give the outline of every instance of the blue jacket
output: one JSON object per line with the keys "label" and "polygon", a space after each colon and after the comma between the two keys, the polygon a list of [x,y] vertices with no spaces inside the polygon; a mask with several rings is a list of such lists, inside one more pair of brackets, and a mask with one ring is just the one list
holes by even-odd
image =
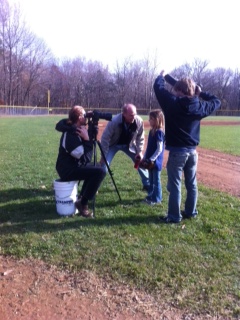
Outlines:
{"label": "blue jacket", "polygon": [[206,117],[219,108],[221,104],[220,100],[215,96],[205,92],[200,93],[200,100],[198,96],[190,97],[185,96],[183,97],[177,97],[165,89],[165,82],[164,77],[158,76],[154,83],[154,89],[156,97],[164,113],[165,119],[165,126],[166,148],[169,150],[179,148],[185,148],[194,149],[199,144],[200,138],[200,123],[201,119]]}
{"label": "blue jacket", "polygon": [[157,144],[159,141],[162,142],[163,147],[161,152],[157,157],[155,161],[155,168],[160,171],[162,170],[163,158],[164,154],[164,150],[165,136],[163,132],[164,131],[158,129],[153,136],[150,129],[148,137],[148,142],[146,150],[144,157],[146,159],[150,159],[155,153],[157,149]]}

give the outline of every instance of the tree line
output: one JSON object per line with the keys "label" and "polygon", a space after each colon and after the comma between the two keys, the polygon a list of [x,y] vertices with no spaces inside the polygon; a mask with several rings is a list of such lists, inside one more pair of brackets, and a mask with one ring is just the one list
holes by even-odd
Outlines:
{"label": "tree line", "polygon": [[[44,41],[34,34],[23,19],[20,6],[10,6],[7,0],[0,0],[0,105],[46,107],[66,109],[78,104],[87,109],[100,109],[104,111],[109,110],[113,113],[118,112],[127,101],[134,104],[144,113],[159,106],[153,92],[153,82],[160,71],[158,67],[159,63],[156,56],[152,57],[149,55],[140,60],[135,61],[127,57],[120,65],[117,61],[113,72],[99,61],[92,61],[80,56],[73,59],[65,59],[61,61],[54,57]],[[208,68],[208,61],[196,58],[193,62],[184,64],[172,70],[171,75],[177,79],[185,76],[189,76],[202,86],[204,91],[210,91],[222,100],[221,111],[236,111],[240,112],[240,74],[238,70],[225,69],[220,67],[213,70]]]}

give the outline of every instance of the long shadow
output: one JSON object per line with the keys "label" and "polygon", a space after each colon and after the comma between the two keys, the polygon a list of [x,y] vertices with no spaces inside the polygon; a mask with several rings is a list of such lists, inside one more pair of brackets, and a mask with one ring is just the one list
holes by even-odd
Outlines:
{"label": "long shadow", "polygon": [[9,189],[11,190],[1,191],[0,194],[0,204],[5,203],[5,204],[0,206],[0,223],[8,222],[12,223],[16,223],[26,221],[36,221],[48,219],[52,219],[56,218],[54,214],[55,206],[53,191],[45,189]]}
{"label": "long shadow", "polygon": [[[104,204],[96,199],[95,206],[95,219],[86,219],[79,216],[69,217],[65,217],[59,216],[56,212],[55,198],[52,190],[24,189],[13,189],[1,192],[0,199],[1,203],[4,202],[7,204],[0,206],[0,230],[1,234],[19,234],[31,232],[39,233],[44,232],[54,232],[83,227],[109,226],[109,227],[121,225],[132,225],[151,224],[157,222],[157,214],[146,214],[142,208],[140,207],[137,215],[129,215],[125,218],[122,214],[123,208],[133,206],[140,203],[140,199],[128,200],[126,201],[122,200],[121,202],[117,199],[105,201]],[[116,217],[116,215],[107,217],[100,214],[98,216],[98,209],[104,208],[106,213],[114,207],[119,206],[119,211],[122,216]],[[29,201],[23,202],[24,198]]]}
{"label": "long shadow", "polygon": [[0,203],[5,202],[10,202],[14,200],[14,201],[27,199],[42,196],[42,197],[51,196],[49,195],[53,196],[54,194],[52,190],[44,189],[29,189],[21,188],[17,188],[15,189],[1,190],[0,193]]}
{"label": "long shadow", "polygon": [[49,232],[53,233],[70,229],[77,229],[81,227],[87,227],[106,226],[110,227],[122,225],[136,225],[157,223],[157,215],[140,216],[142,215],[137,215],[129,217],[98,217],[94,219],[87,219],[77,216],[73,218],[64,218],[65,220],[60,219],[54,222],[52,221],[39,221],[35,223],[25,222],[20,222],[16,225],[12,225],[6,224],[0,228],[2,234],[21,234],[31,232],[39,233],[44,232]]}

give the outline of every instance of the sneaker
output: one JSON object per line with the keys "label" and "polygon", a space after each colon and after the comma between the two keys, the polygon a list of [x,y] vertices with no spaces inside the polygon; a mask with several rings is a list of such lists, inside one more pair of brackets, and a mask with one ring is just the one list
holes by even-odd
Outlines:
{"label": "sneaker", "polygon": [[173,220],[172,220],[166,216],[164,217],[159,217],[159,219],[161,223],[170,224],[177,224],[181,222],[179,220],[178,222]]}
{"label": "sneaker", "polygon": [[75,205],[79,212],[78,215],[80,215],[86,218],[92,218],[93,216],[93,212],[90,212],[88,209],[88,205],[82,205],[80,201],[79,200],[75,202]]}
{"label": "sneaker", "polygon": [[147,196],[142,202],[151,206],[159,204],[161,204],[161,202],[157,202],[151,201]]}
{"label": "sneaker", "polygon": [[152,202],[152,201],[146,198],[142,201],[142,202],[151,206],[152,206],[156,204],[156,202]]}

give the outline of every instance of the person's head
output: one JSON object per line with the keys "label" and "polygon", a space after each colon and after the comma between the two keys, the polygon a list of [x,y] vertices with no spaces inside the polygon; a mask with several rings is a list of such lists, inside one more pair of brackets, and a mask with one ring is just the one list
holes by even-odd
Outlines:
{"label": "person's head", "polygon": [[178,80],[174,86],[173,88],[177,96],[187,96],[192,97],[195,95],[195,91],[196,85],[194,81],[190,78],[183,78],[179,80]]}
{"label": "person's head", "polygon": [[68,119],[68,123],[72,125],[84,125],[86,124],[86,120],[84,116],[86,113],[83,107],[81,106],[75,106],[70,109]]}
{"label": "person's head", "polygon": [[137,113],[136,108],[133,104],[128,103],[123,106],[122,112],[125,122],[129,124],[134,122],[135,117]]}
{"label": "person's head", "polygon": [[149,120],[150,126],[152,130],[153,135],[157,129],[160,129],[164,131],[165,122],[164,118],[164,114],[163,113],[160,109],[158,109],[150,111],[149,116]]}

